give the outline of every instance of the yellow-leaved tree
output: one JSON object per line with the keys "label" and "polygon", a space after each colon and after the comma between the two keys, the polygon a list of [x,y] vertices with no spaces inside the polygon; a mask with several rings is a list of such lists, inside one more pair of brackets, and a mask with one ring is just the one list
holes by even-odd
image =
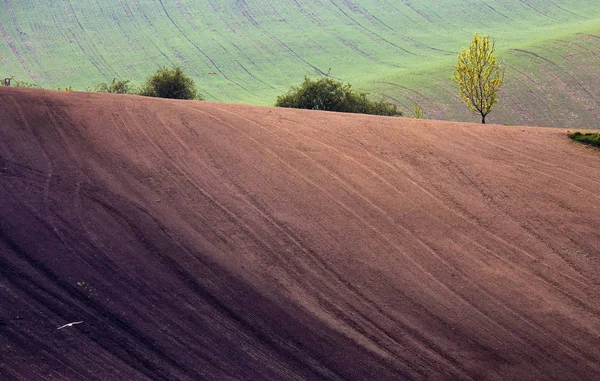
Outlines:
{"label": "yellow-leaved tree", "polygon": [[458,56],[458,64],[455,69],[453,79],[459,86],[461,98],[471,111],[480,113],[484,125],[486,116],[491,112],[494,104],[497,103],[497,93],[504,80],[505,74],[504,70],[497,62],[497,57],[495,54],[495,42],[484,35],[475,34],[473,39],[468,47],[463,47]]}

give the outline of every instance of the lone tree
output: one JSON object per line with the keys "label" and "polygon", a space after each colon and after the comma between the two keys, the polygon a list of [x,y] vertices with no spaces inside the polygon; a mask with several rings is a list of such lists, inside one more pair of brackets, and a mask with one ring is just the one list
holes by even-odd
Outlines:
{"label": "lone tree", "polygon": [[198,93],[194,82],[192,78],[186,76],[178,65],[170,69],[165,67],[160,67],[154,74],[147,78],[146,82],[142,87],[139,94],[145,96],[178,99],[195,99],[202,100],[202,98]]}
{"label": "lone tree", "polygon": [[458,56],[458,64],[455,69],[453,80],[459,85],[461,98],[471,111],[477,112],[481,115],[483,124],[485,124],[485,118],[492,110],[493,106],[497,101],[497,93],[504,80],[505,74],[504,70],[498,65],[495,53],[495,42],[484,35],[475,34],[473,39],[468,47],[463,47]]}

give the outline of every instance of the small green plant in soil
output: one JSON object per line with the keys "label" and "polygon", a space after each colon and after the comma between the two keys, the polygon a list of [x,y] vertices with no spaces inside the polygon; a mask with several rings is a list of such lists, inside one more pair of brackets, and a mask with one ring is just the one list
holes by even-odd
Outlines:
{"label": "small green plant in soil", "polygon": [[424,112],[422,108],[418,105],[415,105],[414,108],[414,112],[413,112],[415,120],[416,119],[423,119],[424,117]]}

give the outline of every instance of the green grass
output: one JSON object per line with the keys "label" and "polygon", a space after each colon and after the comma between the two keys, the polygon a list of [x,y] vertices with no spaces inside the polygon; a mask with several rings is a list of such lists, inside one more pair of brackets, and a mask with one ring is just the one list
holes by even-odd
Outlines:
{"label": "green grass", "polygon": [[495,38],[509,71],[501,102],[489,116],[490,122],[578,127],[599,125],[600,103],[594,90],[599,81],[600,44],[595,36],[600,36],[600,8],[595,0],[526,0],[475,0],[468,2],[452,0],[424,0],[409,2],[390,0],[284,0],[276,2],[261,0],[136,0],[89,0],[50,2],[43,0],[10,0],[0,14],[0,76],[11,76],[49,88],[72,86],[79,91],[116,78],[131,79],[137,85],[160,66],[180,65],[195,81],[208,100],[270,105],[292,85],[300,84],[304,76],[329,71],[335,78],[351,82],[355,88],[396,100],[408,116],[418,103],[428,118],[463,120],[477,120],[460,103],[450,78],[457,52],[470,41],[474,32],[487,34]]}
{"label": "green grass", "polygon": [[[554,36],[549,40],[526,45],[516,45],[509,49],[498,40],[500,58],[505,61],[507,72],[506,81],[500,92],[500,100],[488,118],[488,123],[495,123],[517,125],[536,125],[577,128],[600,128],[600,94],[597,90],[600,86],[600,29],[588,31],[582,30],[562,36]],[[439,119],[461,120],[479,122],[479,117],[467,110],[458,97],[457,89],[450,77],[455,63],[454,58],[439,67],[426,68],[419,72],[413,72],[409,75],[398,74],[386,80],[386,86],[378,89],[372,85],[369,90],[393,96],[405,105],[405,110],[410,110],[415,103],[422,106],[427,116]]]}
{"label": "green grass", "polygon": [[569,137],[574,140],[582,143],[592,145],[598,147],[600,147],[600,133],[587,133],[576,132],[569,134]]}

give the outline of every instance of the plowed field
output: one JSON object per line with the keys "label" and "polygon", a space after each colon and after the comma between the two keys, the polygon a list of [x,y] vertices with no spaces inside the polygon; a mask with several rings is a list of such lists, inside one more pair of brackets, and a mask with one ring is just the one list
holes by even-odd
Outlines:
{"label": "plowed field", "polygon": [[191,101],[174,101],[127,96],[0,88],[0,379],[17,380],[476,380],[600,380],[600,151],[569,141],[565,130],[452,123]]}

